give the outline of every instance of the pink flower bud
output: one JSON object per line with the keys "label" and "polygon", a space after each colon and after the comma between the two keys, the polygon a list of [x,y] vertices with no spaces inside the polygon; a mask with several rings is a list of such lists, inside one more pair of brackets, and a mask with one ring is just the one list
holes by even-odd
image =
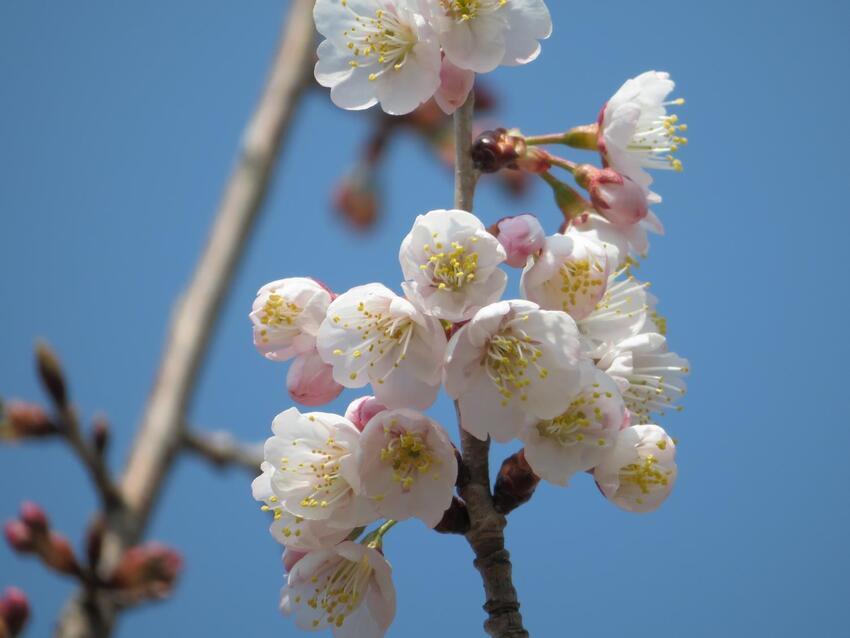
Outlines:
{"label": "pink flower bud", "polygon": [[37,504],[28,501],[22,504],[20,510],[20,519],[29,529],[34,534],[43,534],[47,532],[49,528],[49,521],[43,509]]}
{"label": "pink flower bud", "polygon": [[434,100],[447,115],[453,114],[455,110],[464,104],[474,84],[475,76],[474,72],[457,67],[444,57],[442,61],[440,72],[440,86],[434,96]]}
{"label": "pink flower bud", "polygon": [[0,630],[5,626],[9,636],[13,637],[19,635],[22,631],[28,620],[30,615],[30,609],[29,602],[25,594],[20,590],[13,587],[8,587],[0,600]]}
{"label": "pink flower bud", "polygon": [[174,550],[158,543],[153,542],[129,548],[123,555],[111,579],[110,584],[140,598],[163,598],[171,591],[182,568],[182,557]]}
{"label": "pink flower bud", "polygon": [[287,387],[290,397],[295,401],[304,405],[313,407],[322,405],[335,399],[342,392],[343,387],[334,381],[332,367],[323,361],[316,350],[299,355],[290,366],[287,376]]}
{"label": "pink flower bud", "polygon": [[283,555],[283,565],[286,572],[290,572],[298,561],[306,555],[306,553],[297,551],[287,548]]}
{"label": "pink flower bud", "polygon": [[649,212],[647,194],[643,188],[633,181],[610,168],[599,169],[590,165],[581,165],[576,169],[575,176],[578,183],[588,190],[592,202],[597,211],[615,225],[628,226],[635,224],[646,218]]}
{"label": "pink flower bud", "polygon": [[361,167],[351,175],[343,179],[337,187],[334,197],[334,205],[339,213],[358,229],[365,230],[374,225],[378,218],[380,205],[378,192],[375,186],[371,169]]}
{"label": "pink flower bud", "polygon": [[49,416],[40,406],[33,404],[17,401],[10,401],[4,406],[6,419],[11,428],[12,436],[16,438],[30,438],[50,436],[58,433],[58,429]]}
{"label": "pink flower bud", "polygon": [[21,520],[10,520],[4,526],[4,534],[7,541],[10,546],[14,551],[22,553],[32,552],[34,549],[34,543],[30,529]]}
{"label": "pink flower bud", "polygon": [[345,418],[349,420],[361,431],[365,428],[366,424],[377,414],[387,409],[384,405],[377,401],[376,397],[370,396],[364,396],[353,401],[348,407],[345,413]]}
{"label": "pink flower bud", "polygon": [[528,214],[524,214],[514,217],[507,217],[497,222],[495,234],[507,253],[506,263],[510,266],[518,268],[524,267],[530,255],[539,253],[543,249],[545,242],[545,231],[535,216]]}

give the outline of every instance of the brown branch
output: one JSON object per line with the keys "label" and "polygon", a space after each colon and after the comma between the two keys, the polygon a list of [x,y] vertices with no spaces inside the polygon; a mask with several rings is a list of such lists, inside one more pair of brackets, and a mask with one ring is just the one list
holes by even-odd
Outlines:
{"label": "brown branch", "polygon": [[[516,591],[512,582],[512,568],[509,554],[504,545],[505,517],[495,509],[490,489],[489,468],[489,441],[480,441],[463,430],[459,405],[456,401],[456,406],[465,470],[465,481],[460,487],[460,494],[466,504],[471,525],[466,537],[476,556],[474,563],[482,578],[486,597],[484,608],[488,615],[484,628],[492,638],[523,638],[529,635],[523,626]],[[474,169],[469,151],[472,141],[473,95],[454,115],[454,129],[456,149],[455,184],[455,207],[471,212],[477,175]]]}
{"label": "brown branch", "polygon": [[183,445],[185,449],[205,459],[214,465],[221,468],[228,467],[239,467],[257,476],[260,472],[260,466],[263,460],[263,444],[248,445],[238,442],[229,432],[202,433],[186,429],[183,434]]}
{"label": "brown branch", "polygon": [[[113,569],[124,549],[138,541],[144,531],[151,511],[159,496],[163,482],[182,443],[182,427],[220,310],[250,233],[265,199],[285,135],[313,62],[314,30],[312,18],[313,0],[292,0],[278,51],[258,106],[246,129],[238,161],[225,189],[208,242],[189,286],[175,310],[154,388],[149,399],[121,484],[127,509],[108,518],[100,569],[107,572]],[[69,603],[57,628],[59,638],[85,638],[109,636],[115,621],[115,607],[102,591],[92,595],[80,594]]]}

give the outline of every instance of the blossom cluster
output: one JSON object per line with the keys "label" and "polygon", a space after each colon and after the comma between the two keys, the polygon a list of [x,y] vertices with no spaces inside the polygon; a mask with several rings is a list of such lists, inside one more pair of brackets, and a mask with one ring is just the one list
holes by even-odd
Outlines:
{"label": "blossom cluster", "polygon": [[315,75],[320,84],[330,88],[332,101],[342,108],[356,110],[368,108],[379,103],[385,112],[396,115],[407,114],[432,97],[446,113],[451,113],[464,102],[473,85],[475,73],[487,73],[502,65],[515,66],[533,61],[540,53],[540,40],[549,37],[553,26],[544,0],[317,0],[314,11],[315,25],[324,38],[319,47]]}

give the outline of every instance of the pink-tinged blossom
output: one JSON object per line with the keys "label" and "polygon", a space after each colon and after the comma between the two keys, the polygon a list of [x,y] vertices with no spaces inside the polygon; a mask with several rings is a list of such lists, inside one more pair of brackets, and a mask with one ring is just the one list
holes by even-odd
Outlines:
{"label": "pink-tinged blossom", "polygon": [[611,450],[620,430],[628,423],[628,415],[617,385],[610,377],[598,370],[591,370],[587,376],[588,381],[563,413],[552,419],[530,419],[519,435],[525,446],[525,457],[535,474],[547,481],[565,486],[572,475],[589,470],[599,464]]}
{"label": "pink-tinged blossom", "polygon": [[268,283],[258,291],[250,317],[253,324],[254,345],[266,358],[277,361],[284,361],[314,349],[319,326],[324,319],[328,307],[332,300],[332,295],[328,289],[313,279],[301,277],[293,277]]}
{"label": "pink-tinged blossom", "polygon": [[605,294],[609,277],[617,260],[617,251],[615,247],[569,229],[565,234],[557,234],[547,238],[543,252],[529,261],[521,277],[520,287],[523,297],[538,304],[542,309],[565,311],[577,321],[583,319],[593,312]]}
{"label": "pink-tinged blossom", "polygon": [[579,233],[612,245],[618,249],[618,260],[617,267],[624,266],[631,257],[644,257],[648,254],[649,246],[647,231],[651,231],[657,234],[663,234],[664,230],[659,219],[650,211],[647,217],[637,224],[624,226],[615,224],[600,215],[593,213],[586,213],[580,216],[569,227]]}
{"label": "pink-tinged blossom", "polygon": [[420,518],[430,527],[435,527],[451,504],[457,475],[457,464],[454,447],[443,427],[425,415],[412,410],[389,410],[381,412],[371,419],[363,432],[357,458],[357,465],[363,493],[374,500],[379,514],[389,519],[402,520],[413,517]]}
{"label": "pink-tinged blossom", "polygon": [[375,283],[356,287],[339,296],[329,307],[327,317],[320,327],[317,345],[321,357],[332,366],[335,380],[345,387],[359,388],[371,383],[376,398],[387,407],[410,407],[425,409],[434,402],[439,387],[446,340],[444,329],[436,318],[424,314],[409,301],[397,295],[383,285]]}
{"label": "pink-tinged blossom", "polygon": [[289,574],[287,583],[282,592],[280,608],[285,615],[294,615],[298,628],[312,631],[330,628],[336,638],[382,638],[396,615],[396,599],[391,567],[379,550],[346,540],[333,548],[309,553],[296,562]]}
{"label": "pink-tinged blossom", "polygon": [[417,13],[417,0],[317,0],[314,10],[315,27],[326,39],[319,44],[315,76],[320,85],[330,87],[331,100],[339,107],[351,110],[365,109],[379,103],[386,113],[397,115],[409,113],[432,97],[440,85],[440,46],[435,33],[422,15]]}
{"label": "pink-tinged blossom", "polygon": [[496,223],[497,238],[505,250],[507,256],[505,264],[515,268],[524,268],[530,256],[539,254],[543,250],[546,238],[544,230],[537,218],[533,215],[527,214],[522,214],[517,216],[504,218]]}
{"label": "pink-tinged blossom", "polygon": [[422,307],[425,312],[438,318],[456,322],[468,319],[482,307],[499,299],[506,285],[507,276],[498,266],[506,259],[506,253],[497,239],[492,236],[476,216],[461,210],[434,210],[417,217],[410,232],[402,242],[399,258],[405,280],[403,287],[407,297]]}
{"label": "pink-tinged blossom", "polygon": [[677,478],[677,467],[675,461],[675,442],[656,424],[633,425],[620,431],[613,449],[594,470],[594,477],[604,495],[617,506],[627,511],[640,513],[656,510],[670,494]]}
{"label": "pink-tinged blossom", "polygon": [[287,387],[290,397],[295,401],[306,406],[314,407],[326,404],[336,398],[344,388],[334,380],[332,367],[324,362],[316,349],[309,352],[298,355],[289,368],[287,376]]}
{"label": "pink-tinged blossom", "polygon": [[354,400],[349,405],[345,413],[345,417],[350,421],[362,432],[365,427],[372,418],[379,413],[388,409],[373,396],[365,396]]}
{"label": "pink-tinged blossom", "polygon": [[577,182],[587,189],[594,207],[596,211],[617,226],[629,226],[639,223],[648,216],[650,201],[657,201],[657,197],[651,196],[646,190],[630,179],[610,168],[599,169],[590,165],[585,164],[578,167],[575,174]]}
{"label": "pink-tinged blossom", "polygon": [[515,438],[528,416],[551,420],[565,411],[582,385],[581,355],[579,332],[573,319],[564,312],[542,310],[535,304],[527,301],[511,300],[492,304],[482,309],[451,338],[448,350],[444,377],[447,394],[458,400],[462,427],[477,438],[484,440],[489,436],[502,443]]}
{"label": "pink-tinged blossom", "polygon": [[475,75],[473,71],[459,68],[444,57],[442,61],[440,72],[440,87],[434,95],[434,100],[447,116],[453,114],[455,110],[464,104],[474,85]]}

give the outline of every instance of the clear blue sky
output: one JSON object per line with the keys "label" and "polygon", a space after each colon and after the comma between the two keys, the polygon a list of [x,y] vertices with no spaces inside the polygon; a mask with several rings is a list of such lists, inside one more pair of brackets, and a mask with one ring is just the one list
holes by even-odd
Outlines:
{"label": "clear blue sky", "polygon": [[[679,438],[680,481],[672,498],[657,514],[636,517],[612,508],[586,479],[565,490],[543,486],[531,504],[512,514],[507,534],[527,625],[534,636],[661,637],[848,635],[849,440],[846,380],[848,300],[846,166],[850,4],[828,0],[688,3],[661,1],[592,3],[550,0],[556,31],[533,66],[493,73],[493,84],[504,97],[502,122],[541,134],[594,119],[601,104],[625,78],[651,68],[671,71],[688,103],[681,111],[690,128],[684,175],[660,175],[657,184],[666,201],[657,210],[668,228],[640,270],[661,299],[673,348],[691,359],[693,371],[685,411],[661,423]],[[36,336],[47,336],[65,359],[75,399],[87,418],[102,409],[115,423],[114,463],[123,461],[153,376],[171,304],[191,272],[277,38],[281,2],[4,2],[0,10],[0,394],[38,400],[30,352]],[[220,326],[190,417],[202,428],[230,428],[243,439],[265,439],[272,417],[290,404],[283,388],[286,367],[264,361],[253,351],[247,314],[256,289],[268,280],[291,275],[315,275],[339,290],[372,280],[398,285],[397,246],[415,214],[450,204],[450,177],[411,139],[400,140],[390,151],[385,221],[372,235],[354,236],[332,216],[326,194],[355,157],[370,115],[339,112],[319,90],[309,97]],[[151,536],[184,550],[187,572],[174,599],[126,615],[119,635],[291,636],[297,630],[276,612],[282,576],[278,553],[242,473],[218,474],[194,459],[181,459],[151,526]],[[483,592],[462,539],[435,535],[413,521],[394,530],[385,548],[394,565],[400,607],[390,637],[479,636]],[[10,517],[24,497],[44,503],[58,526],[77,540],[95,505],[86,478],[64,448],[52,444],[0,449],[0,516]],[[0,586],[17,583],[35,599],[31,636],[46,636],[71,585],[1,547]],[[518,211],[521,206],[485,186],[478,211],[487,222]],[[557,218],[544,188],[521,205],[555,226]],[[446,399],[432,413],[453,430]]]}

